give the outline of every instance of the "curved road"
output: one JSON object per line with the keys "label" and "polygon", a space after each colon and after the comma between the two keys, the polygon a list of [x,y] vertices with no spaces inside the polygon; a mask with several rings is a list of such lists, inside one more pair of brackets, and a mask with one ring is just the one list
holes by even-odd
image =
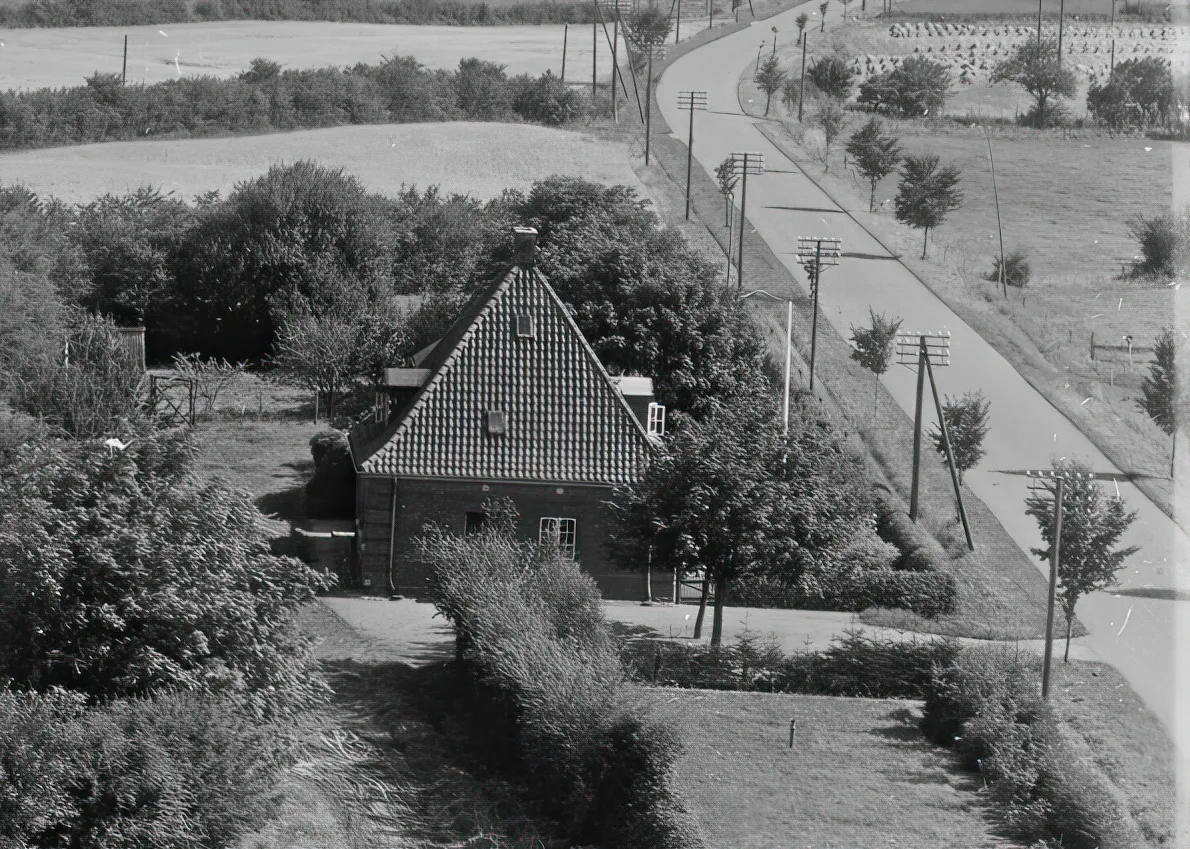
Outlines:
{"label": "curved road", "polygon": [[[826,235],[842,237],[845,257],[839,267],[827,271],[819,298],[824,317],[846,338],[852,325],[867,325],[869,308],[902,318],[908,331],[948,329],[952,335],[952,367],[937,370],[940,391],[952,394],[979,388],[991,402],[992,428],[985,442],[987,457],[964,478],[971,490],[986,503],[1025,552],[1041,543],[1037,526],[1024,512],[1027,479],[1004,471],[1047,468],[1053,456],[1078,457],[1100,473],[1120,473],[1075,426],[1046,401],[1013,367],[933,294],[855,221],[845,214],[755,128],[762,121],[741,114],[735,86],[742,70],[756,61],[757,36],[768,37],[774,24],[782,34],[795,33],[798,12],[816,12],[816,3],[793,9],[710,43],[676,60],[664,73],[656,90],[661,112],[684,145],[687,115],[676,108],[678,90],[707,90],[709,111],[696,116],[695,157],[712,178],[715,166],[733,151],[759,151],[765,155],[766,173],[748,180],[748,220],[808,292],[806,277],[794,259],[798,235]],[[1190,751],[1190,601],[1158,600],[1128,593],[1138,589],[1190,590],[1190,539],[1132,484],[1120,482],[1119,491],[1139,516],[1122,543],[1142,546],[1120,572],[1120,588],[1081,599],[1077,614],[1092,633],[1085,641],[1099,658],[1117,667],[1173,735],[1182,754]],[[913,415],[916,376],[904,367],[895,367],[885,375],[885,384],[908,415]],[[838,21],[841,7],[832,3],[827,22]]]}

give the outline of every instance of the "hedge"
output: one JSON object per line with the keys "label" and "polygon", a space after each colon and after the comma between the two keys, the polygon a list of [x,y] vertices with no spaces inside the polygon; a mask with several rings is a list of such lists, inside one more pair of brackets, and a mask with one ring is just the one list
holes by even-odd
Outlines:
{"label": "hedge", "polygon": [[439,610],[455,627],[459,663],[474,685],[470,694],[470,714],[483,720],[482,744],[490,764],[516,777],[526,793],[578,844],[595,843],[606,848],[680,849],[702,845],[670,782],[670,772],[680,745],[673,727],[631,696],[612,635],[602,613],[600,594],[592,579],[554,549],[521,543],[495,529],[460,538],[432,531],[424,538],[424,554],[433,568],[432,597]]}
{"label": "hedge", "polygon": [[859,611],[872,607],[902,608],[928,618],[938,617],[953,612],[957,601],[957,583],[950,573],[938,571],[907,571],[892,569],[873,569],[850,572],[822,587],[822,593],[808,593],[796,586],[769,579],[758,578],[737,580],[730,589],[731,604],[749,607],[815,610]]}
{"label": "hedge", "polygon": [[[566,86],[549,71],[536,78],[525,75],[508,78],[501,65],[474,59],[461,60],[459,71],[429,70],[412,58],[395,56],[375,65],[358,64],[346,70],[332,67],[282,71],[276,63],[256,59],[249,70],[234,78],[189,77],[148,85],[121,85],[120,75],[95,73],[80,87],[0,92],[0,149],[34,148],[155,137],[196,137],[361,124],[466,120],[535,122],[554,126],[580,119],[588,113],[589,95]],[[481,83],[485,97],[472,96]]]}

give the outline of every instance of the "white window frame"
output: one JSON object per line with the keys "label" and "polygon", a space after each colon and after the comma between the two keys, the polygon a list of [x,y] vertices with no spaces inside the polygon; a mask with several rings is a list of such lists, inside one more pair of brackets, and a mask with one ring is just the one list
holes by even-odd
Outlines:
{"label": "white window frame", "polygon": [[501,410],[487,410],[485,413],[485,424],[486,430],[489,435],[505,435],[508,430],[508,417],[505,411]]}
{"label": "white window frame", "polygon": [[539,524],[539,543],[544,545],[549,544],[557,546],[562,553],[570,559],[574,559],[576,552],[577,530],[577,520],[569,517],[541,517]]}
{"label": "white window frame", "polygon": [[[536,338],[536,323],[533,314],[518,314],[516,317],[516,333],[519,338]],[[522,322],[527,324],[526,328],[522,328]]]}
{"label": "white window frame", "polygon": [[647,433],[652,436],[663,436],[665,433],[666,419],[666,411],[665,406],[652,401],[648,406],[647,411]]}

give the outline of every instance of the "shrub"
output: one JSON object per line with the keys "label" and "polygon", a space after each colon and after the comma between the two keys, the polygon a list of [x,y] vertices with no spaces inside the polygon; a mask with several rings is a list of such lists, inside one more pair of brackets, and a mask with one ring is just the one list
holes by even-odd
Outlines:
{"label": "shrub", "polygon": [[957,588],[954,578],[948,573],[930,570],[906,571],[886,568],[840,572],[838,576],[819,582],[813,589],[768,578],[745,578],[740,580],[730,593],[730,603],[741,606],[771,608],[846,611],[861,611],[870,607],[886,607],[910,610],[930,619],[953,612],[957,599]]}
{"label": "shrub", "polygon": [[559,126],[584,120],[590,112],[589,103],[580,92],[564,84],[548,70],[536,79],[524,73],[513,78],[509,82],[512,111],[523,120],[550,126]]}
{"label": "shrub", "polygon": [[140,418],[140,400],[138,389],[142,375],[121,336],[109,321],[75,312],[62,332],[65,338],[45,340],[18,360],[5,380],[15,407],[74,437],[83,438],[110,436],[126,430]]}
{"label": "shrub", "polygon": [[[1021,250],[1017,249],[1010,252],[1004,258],[1004,269],[1005,281],[1008,286],[1023,289],[1027,286],[1031,278],[1031,267],[1026,254]],[[999,283],[1001,279],[1001,265],[1000,258],[997,254],[993,259],[993,267],[986,279],[993,282]]]}
{"label": "shrub", "polygon": [[175,694],[153,699],[120,700],[88,708],[82,695],[54,689],[45,694],[0,691],[0,794],[0,844],[31,847],[100,846],[122,849],[143,846],[182,847],[235,845],[240,836],[260,827],[275,810],[277,776],[290,759],[290,748],[274,726],[260,723],[236,701],[191,694]]}
{"label": "shrub", "polygon": [[1174,116],[1177,98],[1169,60],[1161,57],[1145,57],[1125,60],[1115,66],[1113,73],[1103,86],[1093,85],[1088,89],[1087,108],[1093,117],[1117,130],[1131,126],[1142,127],[1168,123]]}
{"label": "shrub", "polygon": [[1186,210],[1179,214],[1166,212],[1147,218],[1139,215],[1127,222],[1130,235],[1138,241],[1143,260],[1137,267],[1137,273],[1167,277],[1172,276],[1190,267],[1190,215]]}
{"label": "shrub", "polygon": [[433,566],[433,599],[455,629],[459,655],[476,684],[474,709],[487,719],[486,743],[501,767],[514,773],[573,839],[613,847],[643,846],[665,849],[699,845],[668,780],[678,746],[675,730],[634,702],[623,685],[623,670],[602,611],[600,596],[592,579],[554,549],[519,543],[497,531],[485,530],[467,537],[452,537],[432,530],[423,542],[423,552]]}
{"label": "shrub", "polygon": [[310,641],[293,624],[292,613],[326,585],[325,580],[296,560],[272,556],[260,513],[245,494],[191,476],[195,446],[181,435],[142,433],[120,452],[87,442],[27,446],[17,451],[14,461],[0,470],[0,676],[25,689],[71,688],[98,699],[150,694],[172,689],[240,694],[261,713],[275,713],[320,700],[325,690],[309,662]]}

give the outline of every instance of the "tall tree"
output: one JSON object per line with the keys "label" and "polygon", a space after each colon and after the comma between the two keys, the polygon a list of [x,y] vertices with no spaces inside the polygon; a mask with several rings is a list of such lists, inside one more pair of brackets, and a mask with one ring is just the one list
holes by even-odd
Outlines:
{"label": "tall tree", "polygon": [[787,77],[787,71],[780,67],[777,57],[773,55],[764,59],[753,79],[758,86],[766,95],[765,117],[769,114],[772,96],[781,88]]}
{"label": "tall tree", "polygon": [[1177,437],[1184,411],[1183,392],[1178,382],[1178,370],[1176,362],[1178,351],[1174,335],[1170,328],[1163,328],[1154,345],[1154,360],[1150,366],[1149,374],[1142,382],[1142,394],[1137,403],[1141,410],[1145,412],[1161,430],[1173,438],[1173,448],[1171,454],[1170,477],[1174,476]]}
{"label": "tall tree", "polygon": [[821,17],[820,28],[820,32],[823,32],[825,27],[825,21],[826,13],[829,7],[829,0],[824,0],[818,6]]}
{"label": "tall tree", "polygon": [[[1060,599],[1067,626],[1065,660],[1068,660],[1072,626],[1077,601],[1085,594],[1115,586],[1117,573],[1125,559],[1140,550],[1137,546],[1113,550],[1120,538],[1136,519],[1136,511],[1128,512],[1121,497],[1106,495],[1088,467],[1074,461],[1058,460],[1053,463],[1053,472],[1064,475],[1063,518],[1058,572]],[[1052,495],[1035,494],[1026,500],[1026,513],[1037,520],[1045,547],[1031,549],[1036,556],[1048,560],[1052,557],[1054,538],[1054,505]]]}
{"label": "tall tree", "polygon": [[[965,393],[961,398],[945,397],[942,411],[960,484],[965,472],[974,467],[986,453],[981,446],[989,429],[988,418],[990,404],[979,391]],[[936,450],[945,462],[946,449],[940,428],[935,424],[930,435],[934,442]]]}
{"label": "tall tree", "polygon": [[797,17],[795,22],[798,28],[798,40],[796,44],[797,46],[801,46],[801,41],[804,35],[804,32],[809,20],[809,16],[805,13],[801,13]]}
{"label": "tall tree", "polygon": [[1034,99],[1034,108],[1026,117],[1027,122],[1039,127],[1048,127],[1055,113],[1054,101],[1075,96],[1076,90],[1076,78],[1068,64],[1063,64],[1058,57],[1056,42],[1046,40],[1039,44],[1031,41],[1018,45],[1012,53],[994,67],[991,77],[992,83],[1011,82],[1022,86]]}
{"label": "tall tree", "polygon": [[880,121],[872,117],[866,124],[850,136],[845,148],[856,169],[870,184],[869,212],[875,211],[875,191],[879,182],[894,171],[902,159],[902,149],[896,136],[891,134],[886,134]]}
{"label": "tall tree", "polygon": [[954,166],[940,167],[939,157],[931,154],[904,157],[901,172],[902,176],[895,201],[895,216],[897,220],[924,231],[922,259],[926,258],[929,229],[941,225],[948,214],[961,206],[963,195],[958,186],[961,179],[960,171]]}
{"label": "tall tree", "polygon": [[825,95],[842,101],[847,99],[850,95],[855,71],[841,55],[831,55],[815,60],[806,71],[806,75],[816,88]]}
{"label": "tall tree", "polygon": [[871,323],[867,328],[851,327],[852,333],[851,340],[854,346],[850,356],[874,374],[874,418],[878,407],[879,377],[886,372],[889,366],[897,333],[902,323],[902,319],[888,320],[883,313],[878,315],[869,307]]}

